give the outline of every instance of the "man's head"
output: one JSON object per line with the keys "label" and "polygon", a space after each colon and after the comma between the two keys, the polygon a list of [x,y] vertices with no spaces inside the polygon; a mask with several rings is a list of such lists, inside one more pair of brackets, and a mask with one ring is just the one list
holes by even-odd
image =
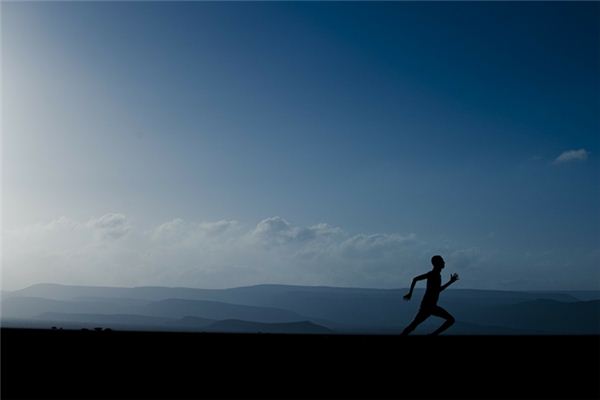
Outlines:
{"label": "man's head", "polygon": [[431,258],[431,262],[434,267],[435,268],[441,270],[444,268],[445,264],[445,262],[443,258],[439,255],[435,255]]}

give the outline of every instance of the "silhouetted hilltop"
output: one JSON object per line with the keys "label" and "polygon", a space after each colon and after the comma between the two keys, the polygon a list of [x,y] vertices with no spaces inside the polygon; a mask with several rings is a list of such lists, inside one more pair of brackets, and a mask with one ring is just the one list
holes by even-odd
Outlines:
{"label": "silhouetted hilltop", "polygon": [[176,320],[169,318],[152,317],[142,315],[128,314],[82,314],[76,313],[72,314],[68,313],[60,313],[48,312],[40,315],[40,319],[44,319],[57,321],[80,322],[100,324],[105,326],[115,324],[137,326],[151,325],[156,326],[171,324]]}
{"label": "silhouetted hilltop", "polygon": [[219,320],[228,319],[241,319],[267,323],[272,322],[292,322],[304,320],[307,318],[294,312],[282,309],[266,307],[259,307],[211,301],[176,299],[167,299],[145,305],[139,310],[146,315],[161,316],[168,316],[178,318],[182,318],[188,316],[193,316]]}
{"label": "silhouetted hilltop", "polygon": [[332,332],[330,329],[313,323],[309,321],[305,321],[286,323],[262,323],[232,319],[219,321],[207,327],[207,331],[222,332],[264,333],[279,333],[302,334],[323,334]]}
{"label": "silhouetted hilltop", "polygon": [[34,318],[44,313],[50,312],[75,314],[79,313],[84,314],[136,314],[138,310],[137,307],[118,302],[104,301],[92,301],[56,300],[38,297],[19,297],[14,294],[1,300],[2,318]]}
{"label": "silhouetted hilltop", "polygon": [[182,318],[177,320],[174,324],[181,326],[188,327],[203,328],[217,321],[212,319],[190,316],[186,316]]}
{"label": "silhouetted hilltop", "polygon": [[503,306],[493,307],[487,316],[481,318],[514,329],[533,329],[560,334],[600,334],[600,300],[566,303],[545,299]]}
{"label": "silhouetted hilltop", "polygon": [[[448,331],[443,334],[448,335],[516,335],[539,335],[548,333],[544,331],[536,329],[512,328],[504,326],[500,324],[493,325],[477,324],[462,321],[458,321]],[[420,332],[425,334],[434,330],[439,325],[439,321],[427,321],[422,328],[420,326]]]}

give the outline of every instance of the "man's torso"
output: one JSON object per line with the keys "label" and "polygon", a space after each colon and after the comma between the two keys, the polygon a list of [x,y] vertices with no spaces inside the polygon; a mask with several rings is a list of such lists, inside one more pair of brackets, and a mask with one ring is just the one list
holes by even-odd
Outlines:
{"label": "man's torso", "polygon": [[433,306],[436,305],[439,298],[440,289],[441,285],[441,274],[435,271],[431,271],[427,279],[427,285],[425,294],[421,303],[421,307]]}

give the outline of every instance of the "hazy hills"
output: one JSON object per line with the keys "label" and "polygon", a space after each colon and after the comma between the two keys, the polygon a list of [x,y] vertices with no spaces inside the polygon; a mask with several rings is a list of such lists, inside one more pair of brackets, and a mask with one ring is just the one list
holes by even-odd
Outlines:
{"label": "hazy hills", "polygon": [[[225,289],[204,289],[157,287],[115,288],[41,284],[11,292],[2,292],[2,321],[5,326],[48,326],[52,324],[71,328],[95,326],[110,327],[114,329],[286,333],[368,333],[397,334],[412,319],[418,308],[422,290],[417,290],[411,302],[401,299],[407,289],[376,289],[266,285]],[[586,291],[528,292],[448,289],[443,294],[439,303],[456,317],[457,323],[446,334],[600,334],[600,292]],[[414,333],[427,333],[442,321],[431,318]]]}

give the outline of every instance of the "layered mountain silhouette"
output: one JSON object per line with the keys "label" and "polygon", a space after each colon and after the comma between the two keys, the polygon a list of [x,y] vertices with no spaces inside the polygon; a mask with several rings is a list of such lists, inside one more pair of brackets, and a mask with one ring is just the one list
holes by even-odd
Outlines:
{"label": "layered mountain silhouette", "polygon": [[[275,285],[262,285],[225,289],[207,289],[156,287],[138,287],[132,288],[112,287],[74,286],[51,284],[37,284],[24,289],[2,293],[2,322],[4,326],[33,326],[38,327],[61,326],[74,329],[100,326],[124,330],[154,330],[285,333],[351,333],[396,334],[415,316],[419,302],[405,302],[402,298],[407,289],[376,289]],[[450,289],[445,292],[441,304],[456,316],[458,323],[446,334],[600,334],[600,292],[554,291],[535,292]],[[414,333],[426,333],[439,324],[438,319],[432,318]],[[414,298],[418,300],[424,291],[415,290]]]}
{"label": "layered mountain silhouette", "polygon": [[237,319],[268,323],[295,322],[306,318],[295,312],[271,307],[263,307],[243,305],[214,301],[202,300],[174,299],[167,299],[149,303],[139,308],[140,312],[147,315],[166,317],[176,317],[181,318],[187,316],[194,316],[212,319]]}

